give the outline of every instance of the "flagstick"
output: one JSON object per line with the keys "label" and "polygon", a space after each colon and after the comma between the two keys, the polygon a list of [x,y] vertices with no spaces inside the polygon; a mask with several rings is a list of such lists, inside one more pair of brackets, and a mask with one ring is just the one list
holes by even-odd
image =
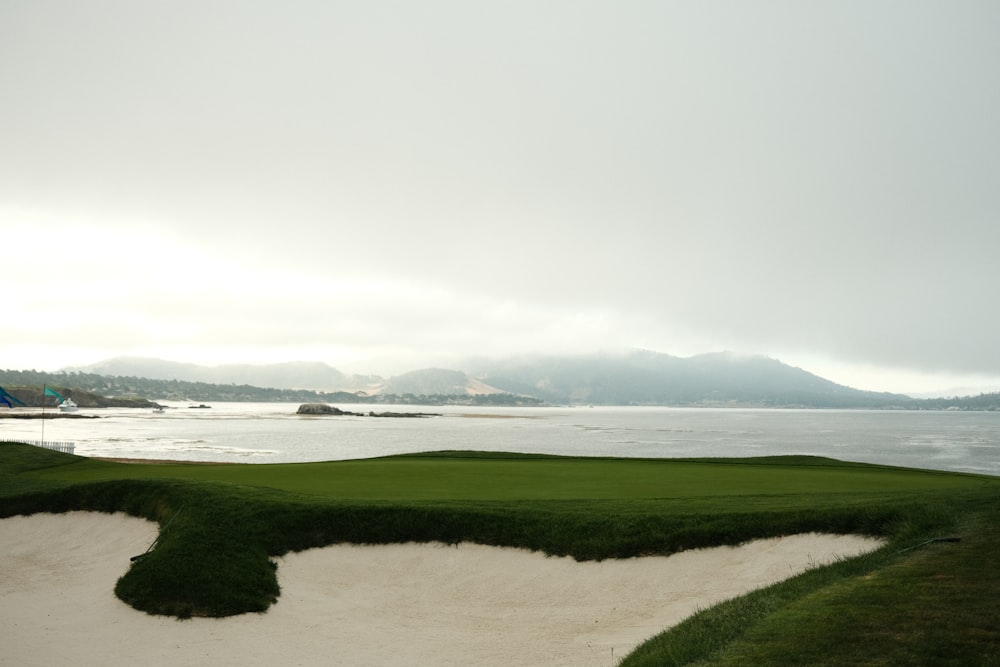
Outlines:
{"label": "flagstick", "polygon": [[42,405],[42,416],[41,421],[42,423],[41,428],[42,432],[41,439],[42,446],[44,447],[44,437],[45,415],[45,407],[46,397],[45,388],[46,386],[43,382]]}

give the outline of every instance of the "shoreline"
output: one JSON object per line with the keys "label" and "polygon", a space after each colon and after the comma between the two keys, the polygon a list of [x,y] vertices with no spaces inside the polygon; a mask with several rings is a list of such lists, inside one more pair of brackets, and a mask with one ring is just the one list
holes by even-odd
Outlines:
{"label": "shoreline", "polygon": [[41,413],[43,412],[21,413],[5,411],[0,412],[0,419],[57,419],[61,418],[76,419],[97,419],[102,418],[98,415],[94,415],[74,413],[65,413],[56,411]]}
{"label": "shoreline", "polygon": [[239,463],[233,462],[209,461],[205,461],[174,459],[141,458],[131,457],[111,457],[89,456],[88,458],[95,460],[127,464],[176,465],[239,465]]}

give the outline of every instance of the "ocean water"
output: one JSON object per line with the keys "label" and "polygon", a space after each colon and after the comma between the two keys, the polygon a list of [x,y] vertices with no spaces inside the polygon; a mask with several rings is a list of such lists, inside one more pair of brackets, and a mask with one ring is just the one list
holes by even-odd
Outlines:
{"label": "ocean water", "polygon": [[215,403],[206,409],[191,408],[188,403],[171,403],[164,413],[132,409],[81,410],[80,414],[98,416],[94,419],[0,420],[0,440],[72,441],[77,454],[86,456],[256,463],[297,462],[367,458],[403,453],[445,450],[503,451],[588,456],[643,457],[741,457],[788,454],[809,454],[845,460],[920,468],[1000,475],[1000,413],[970,412],[831,410],[699,409],[641,407],[476,408],[451,406],[342,405],[342,409],[357,412],[434,412],[442,416],[419,419],[296,415],[297,403]]}

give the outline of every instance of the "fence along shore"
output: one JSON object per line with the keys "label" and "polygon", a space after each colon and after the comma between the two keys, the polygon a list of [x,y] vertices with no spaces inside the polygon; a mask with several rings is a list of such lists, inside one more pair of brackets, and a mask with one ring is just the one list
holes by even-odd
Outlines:
{"label": "fence along shore", "polygon": [[73,454],[75,450],[75,442],[69,441],[49,441],[25,439],[16,438],[7,441],[34,446],[65,453]]}

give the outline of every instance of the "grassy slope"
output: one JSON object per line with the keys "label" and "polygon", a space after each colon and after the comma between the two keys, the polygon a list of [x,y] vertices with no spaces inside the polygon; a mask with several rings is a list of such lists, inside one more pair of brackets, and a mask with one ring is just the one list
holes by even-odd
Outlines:
{"label": "grassy slope", "polygon": [[730,667],[749,665],[925,665],[964,667],[1000,664],[1000,504],[995,497],[983,497],[961,510],[948,536],[961,541],[930,542],[904,551],[895,548],[816,571],[701,612],[643,645],[622,662],[622,667],[661,667],[665,665],[707,665]]}
{"label": "grassy slope", "polygon": [[[127,465],[85,459],[18,445],[0,445],[0,517],[24,512],[84,509],[127,512],[169,524],[155,549],[137,562],[119,582],[116,593],[134,606],[155,613],[216,616],[266,609],[279,593],[270,556],[335,542],[462,541],[518,546],[586,559],[656,553],[810,530],[886,535],[897,545],[872,556],[818,571],[699,617],[641,648],[626,665],[661,665],[714,656],[734,664],[768,664],[768,656],[794,654],[797,648],[773,643],[791,623],[824,630],[832,624],[825,596],[844,590],[848,599],[868,593],[875,602],[905,607],[917,619],[927,614],[892,595],[894,578],[882,589],[871,582],[916,564],[929,550],[925,548],[897,555],[899,548],[972,520],[993,530],[1000,479],[862,465],[805,457],[725,461],[586,459],[509,455],[440,454],[317,464],[247,466]],[[963,554],[967,541],[943,554]],[[854,621],[846,621],[845,637],[854,633]],[[827,656],[843,648],[835,642]],[[817,662],[812,654],[802,664]]]}

